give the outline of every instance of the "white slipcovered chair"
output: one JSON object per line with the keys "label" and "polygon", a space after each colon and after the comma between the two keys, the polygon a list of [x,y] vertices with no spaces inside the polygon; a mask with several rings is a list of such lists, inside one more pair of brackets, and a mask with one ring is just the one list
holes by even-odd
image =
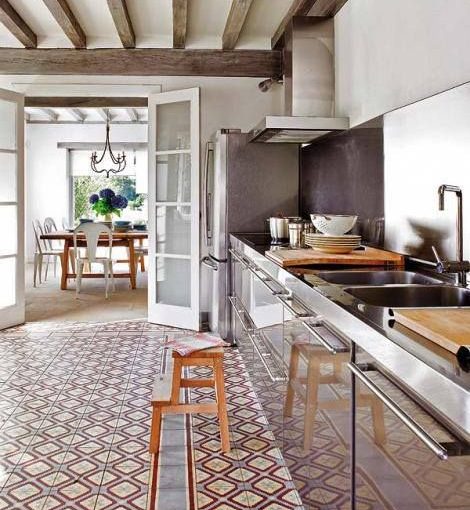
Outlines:
{"label": "white slipcovered chair", "polygon": [[[76,283],[76,293],[79,294],[81,290],[81,282],[85,264],[91,265],[95,263],[102,264],[105,282],[105,297],[108,298],[109,284],[110,279],[114,290],[114,282],[112,252],[112,231],[105,225],[101,223],[85,223],[78,226],[74,231],[73,239],[74,241],[74,252],[76,256],[75,262],[77,274]],[[97,252],[99,237],[103,233],[107,236],[108,240],[107,256],[97,256]],[[77,234],[84,233],[86,242],[86,255],[82,256],[77,244]]]}

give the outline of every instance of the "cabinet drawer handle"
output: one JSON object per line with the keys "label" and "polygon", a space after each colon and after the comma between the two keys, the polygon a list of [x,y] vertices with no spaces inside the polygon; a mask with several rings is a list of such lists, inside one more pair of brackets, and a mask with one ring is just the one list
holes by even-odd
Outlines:
{"label": "cabinet drawer handle", "polygon": [[236,315],[240,322],[245,332],[249,334],[255,330],[255,327],[251,325],[245,316],[247,313],[243,306],[238,304],[238,299],[233,296],[229,296],[228,298]]}
{"label": "cabinet drawer handle", "polygon": [[274,375],[271,369],[267,363],[264,356],[256,342],[255,338],[259,338],[255,335],[248,333],[248,336],[253,346],[269,377],[273,382],[286,381],[287,379],[286,375],[279,376]]}
{"label": "cabinet drawer handle", "polygon": [[366,375],[357,364],[352,362],[348,363],[348,367],[353,374],[376,396],[423,442],[433,453],[442,460],[447,460],[449,455],[449,451],[445,448],[431,436],[414,420],[403,410],[387,395],[368,377]]}
{"label": "cabinet drawer handle", "polygon": [[[345,345],[344,345],[341,339],[338,339],[340,345],[336,346],[333,345],[317,331],[314,329],[312,325],[305,321],[301,321],[301,323],[325,348],[332,354],[342,353],[347,352],[351,349]],[[328,326],[321,322],[316,325],[322,326],[329,330],[332,334],[337,335],[331,331],[331,330]]]}
{"label": "cabinet drawer handle", "polygon": [[229,251],[234,258],[246,268],[248,267],[248,263],[238,251],[234,249],[229,249]]}

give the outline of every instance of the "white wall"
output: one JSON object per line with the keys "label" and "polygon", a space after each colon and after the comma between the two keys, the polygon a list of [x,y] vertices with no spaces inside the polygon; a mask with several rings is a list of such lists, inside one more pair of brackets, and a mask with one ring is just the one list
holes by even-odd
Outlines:
{"label": "white wall", "polygon": [[464,201],[464,256],[470,259],[470,218],[465,213],[469,210],[470,188],[470,85],[465,85],[385,115],[384,121],[385,187],[385,234],[386,248],[432,260],[431,245],[435,245],[443,257],[454,260],[456,252],[455,239],[456,198],[454,194],[446,194],[445,211],[438,211],[438,187],[442,184],[458,185],[462,188]]}
{"label": "white wall", "polygon": [[[200,86],[201,90],[201,149],[216,130],[222,128],[239,128],[247,132],[267,114],[280,114],[282,106],[282,87],[275,87],[267,93],[259,92],[257,85],[260,80],[252,78],[204,78],[182,77],[154,77],[150,78],[47,76],[0,76],[0,87],[8,88],[30,95],[95,95],[140,96],[160,90],[160,85],[164,91]],[[34,248],[31,229],[31,219],[50,215],[60,221],[67,212],[67,203],[65,173],[65,149],[57,149],[57,142],[77,142],[81,141],[98,142],[104,140],[104,125],[85,126],[28,124],[26,131],[26,193],[27,197],[26,214],[27,256],[31,258]],[[111,141],[146,141],[147,129],[146,125],[113,125],[111,129]]]}
{"label": "white wall", "polygon": [[349,0],[335,17],[336,91],[336,115],[349,116],[353,126],[382,114],[424,98],[470,80],[470,4],[469,0]]}

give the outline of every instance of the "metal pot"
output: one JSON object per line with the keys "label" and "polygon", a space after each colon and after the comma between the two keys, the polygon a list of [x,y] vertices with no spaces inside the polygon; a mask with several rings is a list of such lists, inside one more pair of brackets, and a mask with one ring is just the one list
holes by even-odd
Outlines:
{"label": "metal pot", "polygon": [[289,218],[271,217],[269,221],[270,232],[272,239],[276,241],[288,239],[289,235],[288,226],[289,222]]}

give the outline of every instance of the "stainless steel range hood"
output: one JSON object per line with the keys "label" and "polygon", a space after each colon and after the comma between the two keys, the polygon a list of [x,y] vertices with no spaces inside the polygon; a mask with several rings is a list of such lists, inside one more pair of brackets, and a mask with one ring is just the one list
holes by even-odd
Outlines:
{"label": "stainless steel range hood", "polygon": [[250,133],[250,141],[268,143],[309,143],[319,137],[349,129],[349,119],[334,117],[334,23],[332,18],[312,17],[293,17],[285,35],[284,60],[284,116],[266,116]]}

